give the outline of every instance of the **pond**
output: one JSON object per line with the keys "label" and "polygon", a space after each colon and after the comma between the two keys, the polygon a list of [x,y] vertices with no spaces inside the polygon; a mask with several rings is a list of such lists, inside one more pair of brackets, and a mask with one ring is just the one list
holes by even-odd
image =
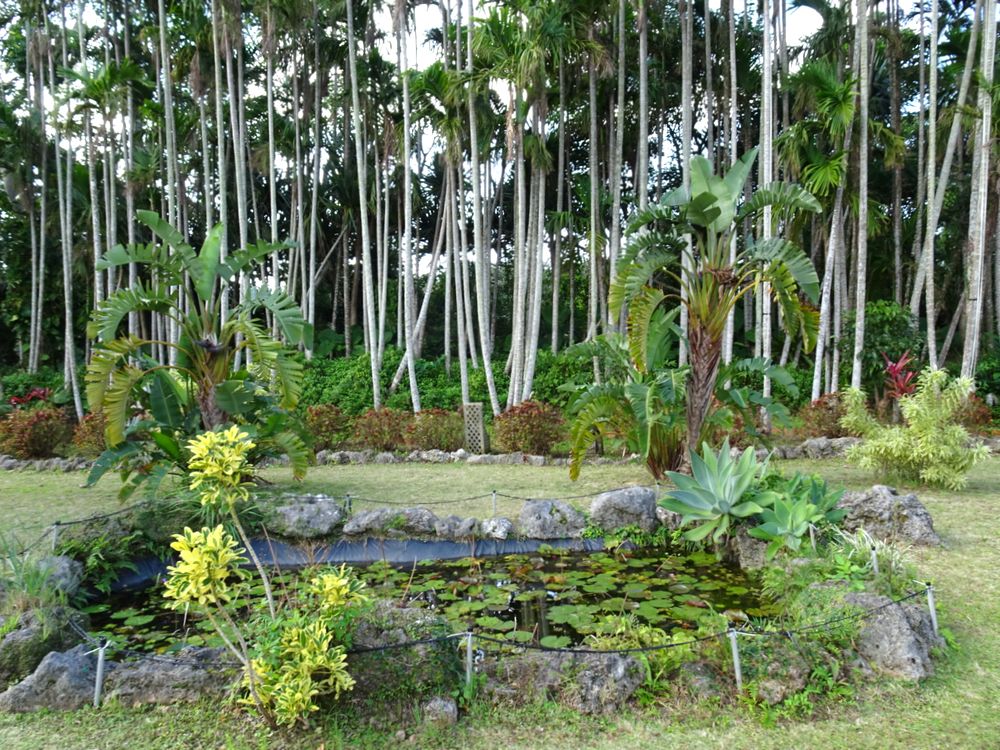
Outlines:
{"label": "pond", "polygon": [[[378,563],[353,568],[374,595],[437,611],[451,623],[455,632],[471,630],[519,642],[534,642],[553,647],[579,644],[608,615],[631,614],[642,622],[670,631],[696,628],[696,621],[710,609],[737,619],[774,615],[774,605],[760,596],[758,582],[739,569],[720,562],[711,553],[644,549],[593,553],[544,550],[539,553],[449,561],[427,561],[404,567]],[[91,614],[92,630],[133,649],[165,653],[190,645],[220,645],[209,622],[165,609],[161,584],[137,593],[116,596],[85,608]],[[284,573],[275,577],[275,589],[280,590],[282,581],[303,573]]]}

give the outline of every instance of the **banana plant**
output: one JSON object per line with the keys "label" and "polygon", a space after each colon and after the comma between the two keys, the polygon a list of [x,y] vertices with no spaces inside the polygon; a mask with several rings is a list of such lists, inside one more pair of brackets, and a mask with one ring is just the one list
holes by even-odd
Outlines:
{"label": "banana plant", "polygon": [[819,279],[808,256],[795,244],[779,237],[757,240],[747,236],[731,260],[731,243],[745,219],[759,226],[768,210],[775,226],[786,226],[802,212],[818,212],[822,209],[816,198],[799,185],[779,182],[760,187],[743,202],[743,188],[758,152],[754,148],[737,161],[724,176],[714,175],[711,163],[701,156],[691,160],[691,191],[680,188],[667,194],[661,203],[639,213],[628,227],[626,249],[608,297],[613,318],[628,306],[628,336],[633,346],[641,346],[654,311],[673,300],[687,308],[688,316],[687,344],[690,354],[690,368],[686,386],[687,443],[691,454],[696,453],[717,381],[725,327],[731,311],[745,295],[759,290],[766,282],[782,313],[781,322],[787,331],[799,331],[807,351],[814,345],[818,326]]}
{"label": "banana plant", "polygon": [[[227,287],[237,278],[251,278],[255,269],[276,250],[273,244],[259,243],[221,255],[222,225],[212,227],[198,251],[188,244],[180,232],[153,212],[140,210],[136,216],[161,242],[113,247],[97,264],[98,272],[135,265],[147,271],[146,279],[112,293],[94,310],[86,332],[95,342],[85,381],[90,409],[104,413],[109,453],[95,465],[92,481],[109,468],[149,454],[137,436],[150,435],[159,456],[182,465],[184,437],[195,431],[210,430],[233,421],[251,426],[263,449],[288,454],[297,477],[303,475],[309,455],[303,440],[288,427],[287,413],[296,407],[302,388],[303,369],[291,347],[309,339],[311,331],[295,301],[284,292],[251,286],[223,320],[223,301]],[[123,333],[123,324],[131,314],[161,316],[177,334],[160,339]],[[263,317],[264,310],[270,315],[285,341],[271,337]],[[147,413],[143,430],[128,429],[135,413]],[[165,362],[155,359],[156,351],[173,351]],[[238,370],[235,365],[241,356],[246,365]]]}
{"label": "banana plant", "polygon": [[726,439],[717,454],[708,444],[704,444],[702,455],[691,454],[691,476],[673,472],[667,474],[677,488],[660,501],[662,507],[681,516],[681,526],[698,523],[696,527],[683,533],[686,539],[697,542],[710,537],[717,544],[723,541],[738,521],[761,513],[764,509],[757,501],[744,498],[765,467],[756,460],[754,449],[748,447],[736,461],[732,458],[729,443]]}

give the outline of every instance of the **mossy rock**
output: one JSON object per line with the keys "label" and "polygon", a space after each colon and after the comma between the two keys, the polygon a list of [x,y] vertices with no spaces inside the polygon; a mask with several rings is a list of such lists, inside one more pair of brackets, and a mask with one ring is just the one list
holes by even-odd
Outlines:
{"label": "mossy rock", "polygon": [[[86,615],[70,608],[58,607],[39,612],[32,611],[19,616],[15,627],[0,639],[0,687],[19,681],[33,672],[47,654],[53,651],[64,651],[81,642],[81,638],[69,623],[74,623],[83,631],[89,624]],[[2,630],[8,630],[6,621]]]}
{"label": "mossy rock", "polygon": [[380,650],[384,647],[446,636],[452,631],[445,619],[424,609],[401,607],[389,600],[378,600],[356,625],[352,643],[353,649],[373,649],[348,655],[348,670],[357,683],[347,698],[353,702],[374,701],[388,703],[410,701],[416,697],[450,692],[460,681],[464,673],[457,640],[451,640]]}

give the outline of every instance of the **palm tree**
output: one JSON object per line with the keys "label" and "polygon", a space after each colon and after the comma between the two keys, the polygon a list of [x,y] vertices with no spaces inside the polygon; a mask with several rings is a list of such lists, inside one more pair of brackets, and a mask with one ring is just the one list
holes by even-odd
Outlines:
{"label": "palm tree", "polygon": [[996,40],[996,4],[991,0],[985,3],[978,103],[980,119],[974,132],[975,141],[973,181],[974,193],[970,209],[969,246],[965,318],[966,322],[961,377],[972,378],[975,373],[981,337],[984,285],[984,265],[988,253],[986,247],[987,240],[988,188],[990,181],[990,157],[993,145],[992,112],[992,93]]}
{"label": "palm tree", "polygon": [[487,279],[488,261],[483,225],[482,174],[480,163],[480,148],[477,118],[477,92],[473,80],[474,70],[473,55],[474,24],[473,20],[474,0],[468,0],[467,46],[467,63],[466,72],[470,82],[467,91],[468,103],[470,164],[473,201],[472,210],[476,266],[476,295],[480,342],[484,372],[493,413],[500,414],[500,407],[492,367],[492,329],[489,323],[489,300]]}
{"label": "palm tree", "polygon": [[859,161],[859,178],[855,286],[855,327],[851,387],[857,389],[861,387],[865,330],[865,308],[867,288],[868,244],[868,183],[869,109],[870,77],[868,39],[868,0],[858,0],[856,45],[859,51],[859,102],[860,120],[859,151],[862,157]]}
{"label": "palm tree", "polygon": [[[374,277],[372,270],[372,254],[367,201],[367,159],[365,151],[361,119],[361,110],[355,40],[352,0],[345,3],[348,34],[348,55],[351,86],[351,112],[359,201],[359,219],[362,248],[363,298],[364,312],[368,330],[374,334],[376,330]],[[373,345],[370,349],[370,369],[373,392],[373,405],[377,410],[381,405],[380,375],[381,363],[381,346]],[[345,319],[345,335],[349,340],[350,334],[349,321]]]}
{"label": "palm tree", "polygon": [[[813,304],[818,300],[819,284],[814,267],[802,250],[787,240],[775,237],[754,242],[749,238],[733,264],[730,260],[730,238],[745,219],[759,224],[767,208],[775,220],[788,224],[802,211],[820,212],[819,202],[802,187],[789,183],[774,183],[760,187],[748,200],[742,201],[743,188],[758,152],[755,148],[738,160],[723,177],[715,175],[708,160],[699,156],[692,159],[690,192],[682,186],[666,196],[660,204],[638,215],[629,228],[630,242],[611,290],[609,303],[616,312],[629,304],[628,333],[632,350],[646,346],[651,315],[668,300],[675,297],[688,312],[687,342],[691,358],[686,388],[687,435],[689,452],[697,450],[717,380],[723,335],[730,310],[746,295],[767,283],[783,314],[782,323],[786,331],[799,331],[808,350],[816,340],[817,312],[798,298],[800,290]],[[691,250],[682,239],[690,234]],[[669,280],[670,286],[663,288],[662,279]]]}

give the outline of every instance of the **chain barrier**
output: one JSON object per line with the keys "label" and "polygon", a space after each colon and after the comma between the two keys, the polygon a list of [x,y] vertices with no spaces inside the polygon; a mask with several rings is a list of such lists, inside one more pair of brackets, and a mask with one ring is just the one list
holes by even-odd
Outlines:
{"label": "chain barrier", "polygon": [[[368,647],[356,647],[345,650],[347,655],[382,653],[459,640],[464,641],[466,683],[471,684],[474,677],[474,664],[476,657],[473,647],[474,640],[519,650],[586,655],[621,655],[656,652],[725,638],[729,641],[737,695],[743,692],[743,678],[738,639],[740,635],[761,637],[774,636],[784,637],[794,641],[796,635],[812,632],[848,620],[864,619],[880,611],[923,595],[927,595],[931,618],[936,628],[936,615],[933,596],[933,587],[927,582],[923,591],[914,591],[881,605],[847,615],[803,626],[794,630],[761,631],[732,628],[683,641],[647,646],[613,649],[600,649],[545,646],[541,644],[515,642],[469,631],[434,637]],[[96,639],[72,620],[67,620],[68,625],[92,649],[85,654],[98,653],[98,660],[95,675],[94,706],[99,708],[103,690],[106,652],[111,649],[124,656],[177,666],[198,667],[210,669],[233,669],[242,666],[240,662],[226,661],[207,662],[169,657],[115,646],[110,638]]]}

